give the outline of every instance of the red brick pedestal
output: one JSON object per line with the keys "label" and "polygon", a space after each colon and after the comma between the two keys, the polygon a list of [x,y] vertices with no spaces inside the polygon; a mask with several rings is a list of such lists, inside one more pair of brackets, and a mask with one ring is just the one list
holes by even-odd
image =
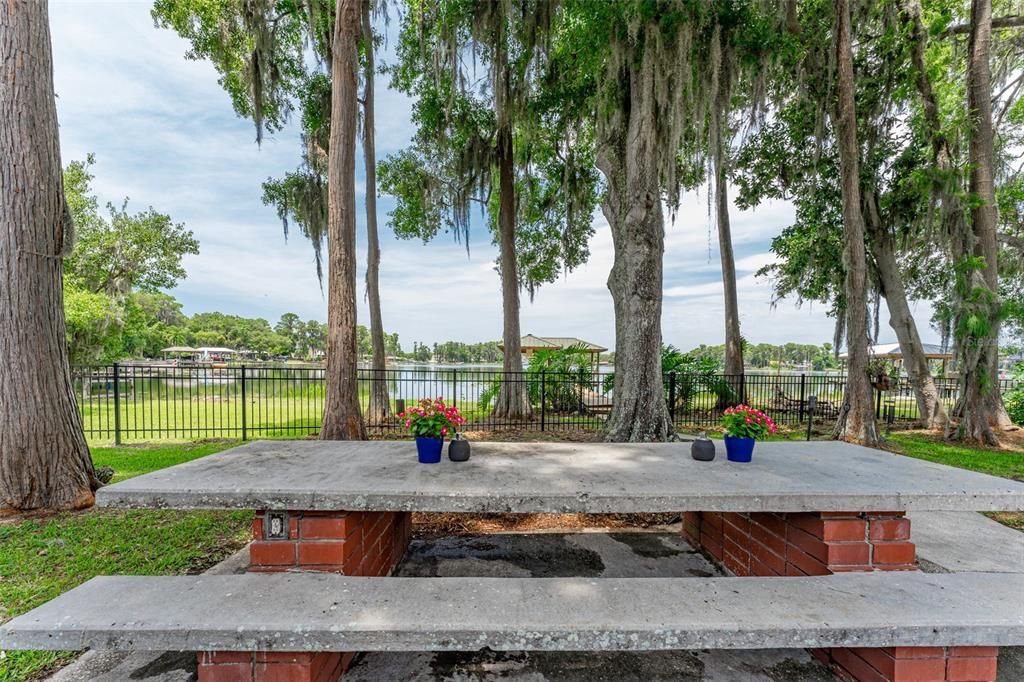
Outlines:
{"label": "red brick pedestal", "polygon": [[351,654],[330,653],[222,652],[201,652],[199,656],[199,682],[335,682],[340,679],[344,665],[351,661]]}
{"label": "red brick pedestal", "polygon": [[[286,512],[258,512],[253,523],[253,541],[250,546],[250,572],[327,571],[353,576],[387,576],[404,556],[411,534],[411,514],[398,512],[290,511]],[[313,653],[229,652],[204,652],[199,655],[199,682],[335,682],[352,661],[354,653],[322,652]]]}
{"label": "red brick pedestal", "polygon": [[[785,576],[826,575],[847,571],[917,570],[915,545],[910,541],[910,521],[902,512],[730,513],[706,512],[686,512],[683,517],[683,535],[694,548],[701,549],[737,576]],[[898,647],[894,648],[838,648],[813,650],[815,657],[829,665],[840,679],[863,682],[990,682],[995,680],[998,647]]]}
{"label": "red brick pedestal", "polygon": [[250,571],[277,571],[300,570],[328,571],[353,576],[387,576],[404,555],[411,533],[411,514],[395,512],[347,512],[293,511],[286,514],[287,537],[274,538],[267,525],[275,520],[267,513],[258,513],[253,524],[253,541],[250,547]]}

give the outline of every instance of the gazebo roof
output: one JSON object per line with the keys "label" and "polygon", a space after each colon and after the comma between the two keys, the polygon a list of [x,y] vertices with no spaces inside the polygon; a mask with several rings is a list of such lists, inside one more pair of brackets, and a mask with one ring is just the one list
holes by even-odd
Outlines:
{"label": "gazebo roof", "polygon": [[[902,353],[898,343],[877,344],[869,348],[869,355],[877,358],[894,359],[902,359]],[[944,351],[939,345],[935,344],[922,343],[921,347],[924,354],[927,359],[950,359],[953,357],[951,352]],[[839,356],[844,359],[848,358],[848,353],[844,352]]]}
{"label": "gazebo roof", "polygon": [[[609,349],[575,337],[541,337],[531,334],[527,334],[521,338],[521,347],[523,351],[532,351],[544,349],[562,349],[577,346],[581,346],[587,351],[591,353],[600,353],[605,352]],[[503,350],[503,345],[499,344],[499,348]]]}

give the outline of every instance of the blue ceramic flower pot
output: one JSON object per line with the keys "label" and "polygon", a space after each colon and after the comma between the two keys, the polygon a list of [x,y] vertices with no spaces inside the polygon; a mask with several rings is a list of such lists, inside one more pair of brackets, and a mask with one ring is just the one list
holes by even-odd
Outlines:
{"label": "blue ceramic flower pot", "polygon": [[750,462],[752,458],[752,454],[756,441],[754,438],[742,437],[735,437],[727,435],[724,438],[728,460],[735,462]]}
{"label": "blue ceramic flower pot", "polygon": [[417,435],[416,441],[419,463],[436,463],[440,462],[443,448],[443,438],[421,437]]}

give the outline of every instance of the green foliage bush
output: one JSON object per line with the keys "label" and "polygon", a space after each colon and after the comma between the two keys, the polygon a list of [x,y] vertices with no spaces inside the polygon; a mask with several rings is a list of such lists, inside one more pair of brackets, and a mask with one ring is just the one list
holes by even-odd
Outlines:
{"label": "green foliage bush", "polygon": [[1003,397],[1005,406],[1013,423],[1024,426],[1024,362],[1019,362],[1014,369],[1013,376],[1018,382],[1015,388],[1006,393]]}
{"label": "green foliage bush", "polygon": [[1010,417],[1013,422],[1018,425],[1024,426],[1024,387],[1017,387],[1004,396],[1004,401]]}
{"label": "green foliage bush", "polygon": [[547,408],[556,412],[570,412],[580,409],[580,391],[593,387],[593,368],[590,354],[582,344],[562,349],[537,351],[532,357],[526,372],[529,393],[531,404],[540,405],[543,396]]}
{"label": "green foliage bush", "polygon": [[[591,355],[583,344],[561,349],[542,349],[534,353],[525,372],[528,393],[531,405],[539,407],[543,399],[546,409],[555,412],[573,412],[579,410],[581,405],[581,391],[594,389],[594,372]],[[481,393],[478,402],[478,408],[485,411],[490,409],[500,390],[504,375],[498,374]]]}
{"label": "green foliage bush", "polygon": [[[694,352],[684,353],[672,345],[663,345],[661,356],[662,374],[667,377],[671,374],[675,373],[675,400],[677,409],[683,410],[690,409],[693,398],[704,389],[715,395],[718,403],[727,404],[738,402],[738,394],[726,379],[721,376],[721,363],[714,355]],[[614,385],[614,373],[604,376],[604,392],[611,392]],[[666,380],[665,390],[668,401],[670,389],[668,380]]]}

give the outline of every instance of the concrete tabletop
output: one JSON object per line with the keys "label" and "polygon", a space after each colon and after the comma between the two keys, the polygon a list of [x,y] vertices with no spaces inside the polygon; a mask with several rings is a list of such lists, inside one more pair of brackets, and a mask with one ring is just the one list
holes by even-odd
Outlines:
{"label": "concrete tabletop", "polygon": [[721,441],[715,444],[719,455],[712,463],[692,460],[688,443],[629,444],[609,443],[472,443],[472,459],[463,463],[418,464],[414,443],[407,441],[322,442],[318,441],[259,441],[102,488],[96,493],[99,506],[191,509],[212,508],[458,512],[622,513],[699,511],[774,512],[827,511],[999,511],[1024,510],[1024,483],[999,478],[839,442],[759,442],[751,464],[727,462]]}

